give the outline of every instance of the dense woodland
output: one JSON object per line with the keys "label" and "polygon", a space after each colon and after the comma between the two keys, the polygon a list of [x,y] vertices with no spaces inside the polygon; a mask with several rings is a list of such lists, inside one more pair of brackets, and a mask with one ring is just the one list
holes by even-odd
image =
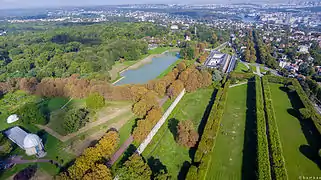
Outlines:
{"label": "dense woodland", "polygon": [[138,60],[142,55],[147,54],[147,43],[141,39],[147,36],[153,36],[162,37],[168,33],[166,27],[157,26],[152,24],[136,23],[111,23],[109,24],[101,24],[85,26],[77,26],[59,27],[50,30],[33,32],[33,31],[0,37],[0,81],[4,81],[9,78],[18,77],[36,77],[39,79],[46,77],[68,77],[74,73],[78,73],[83,77],[105,79],[109,78],[108,72],[116,61],[120,60],[125,61]]}

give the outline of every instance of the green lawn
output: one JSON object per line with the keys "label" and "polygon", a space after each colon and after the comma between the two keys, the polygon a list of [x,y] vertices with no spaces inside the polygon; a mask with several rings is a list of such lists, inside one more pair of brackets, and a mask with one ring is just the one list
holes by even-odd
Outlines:
{"label": "green lawn", "polygon": [[157,78],[161,78],[165,76],[170,72],[171,72],[173,68],[183,60],[184,59],[179,59],[176,61],[167,68],[160,74],[159,74]]}
{"label": "green lawn", "polygon": [[248,69],[243,63],[239,62],[238,63],[234,71],[237,72],[246,72]]}
{"label": "green lawn", "polygon": [[172,48],[169,47],[158,47],[154,49],[148,51],[148,54],[160,54]]}
{"label": "green lawn", "polygon": [[248,179],[255,179],[256,143],[255,133],[253,131],[255,128],[255,111],[249,109],[255,108],[255,94],[254,83],[250,83],[249,85],[243,85],[231,88],[228,91],[228,96],[219,134],[216,140],[215,146],[212,153],[212,160],[207,173],[206,179],[211,179],[220,180],[225,179],[229,180]]}
{"label": "green lawn", "polygon": [[178,145],[174,139],[175,130],[177,125],[179,121],[190,120],[194,122],[195,129],[197,129],[203,117],[205,110],[211,99],[213,89],[201,89],[193,93],[187,93],[173,111],[165,123],[160,129],[143,153],[143,157],[147,160],[149,164],[152,164],[158,161],[162,164],[155,167],[152,165],[152,169],[157,169],[158,171],[161,167],[166,168],[172,179],[176,179],[184,177],[187,169],[186,165],[191,162],[191,158],[189,153],[189,149]]}
{"label": "green lawn", "polygon": [[[272,96],[273,104],[275,112],[277,124],[279,130],[283,153],[285,159],[286,167],[289,179],[298,179],[299,176],[321,176],[321,171],[318,167],[318,165],[308,158],[309,156],[312,160],[317,154],[315,147],[321,147],[320,139],[318,139],[319,135],[316,131],[311,121],[302,121],[298,119],[298,109],[303,107],[303,106],[297,95],[294,92],[289,94],[281,88],[283,85],[270,83],[270,85]],[[318,134],[317,136],[314,134]]]}

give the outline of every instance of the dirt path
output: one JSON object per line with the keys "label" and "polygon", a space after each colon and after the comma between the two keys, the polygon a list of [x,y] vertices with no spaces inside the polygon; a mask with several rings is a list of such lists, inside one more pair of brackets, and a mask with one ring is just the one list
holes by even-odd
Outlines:
{"label": "dirt path", "polygon": [[113,128],[117,129],[118,130],[130,120],[133,116],[132,114],[131,114],[127,116],[121,119],[121,120],[111,124],[106,128],[102,129],[97,132],[88,136],[83,140],[78,140],[74,143],[72,144],[75,144],[71,146],[71,151],[78,156],[79,155],[81,155],[84,150],[93,144],[98,140],[105,134],[108,129]]}
{"label": "dirt path", "polygon": [[116,110],[115,112],[104,117],[94,122],[89,123],[78,131],[74,133],[69,134],[65,136],[63,136],[56,132],[50,128],[46,126],[40,125],[35,125],[39,128],[44,130],[61,141],[64,142],[90,129],[99,125],[101,125],[112,119],[130,111],[131,110],[131,106],[126,106],[126,107]]}
{"label": "dirt path", "polygon": [[113,155],[108,163],[110,166],[114,164],[118,159],[125,151],[133,141],[133,136],[131,135],[122,145],[117,151],[118,152],[113,153],[115,154]]}

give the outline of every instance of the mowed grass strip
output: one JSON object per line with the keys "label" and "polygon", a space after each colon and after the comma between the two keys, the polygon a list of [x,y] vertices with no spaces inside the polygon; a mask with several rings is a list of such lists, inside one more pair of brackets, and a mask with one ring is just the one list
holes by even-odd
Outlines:
{"label": "mowed grass strip", "polygon": [[[270,83],[270,87],[272,95],[272,101],[275,111],[276,119],[281,141],[283,151],[283,155],[285,159],[286,167],[289,179],[299,179],[300,176],[304,176],[308,177],[313,176],[321,177],[321,171],[318,167],[316,163],[309,159],[308,157],[313,155],[309,147],[309,143],[319,143],[320,140],[317,140],[317,138],[310,135],[311,131],[306,129],[313,129],[313,123],[308,121],[303,121],[298,118],[299,114],[298,109],[303,107],[303,106],[296,93],[287,93],[283,85],[272,83]],[[305,133],[301,130],[303,129]]]}
{"label": "mowed grass strip", "polygon": [[[243,166],[243,151],[245,151],[244,143],[246,143],[245,147],[246,146],[250,146],[249,141],[245,142],[244,141],[245,135],[249,135],[249,131],[245,131],[245,127],[249,125],[246,123],[247,115],[249,119],[249,114],[247,114],[248,92],[248,86],[254,86],[254,83],[248,85],[246,84],[240,86],[234,87],[229,89],[227,101],[218,137],[217,137],[215,146],[213,150],[212,157],[211,165],[209,167],[207,175],[207,179],[215,179],[219,180],[223,179],[234,180],[242,179],[246,173]],[[252,156],[255,157],[256,151],[255,147],[251,150],[253,151]],[[250,162],[253,163],[250,159],[246,159],[244,163]],[[251,95],[253,95],[255,99],[255,93]],[[249,169],[252,165],[248,165]],[[252,172],[256,172],[252,168]],[[252,139],[256,139],[253,136]],[[255,100],[254,105],[255,107]]]}
{"label": "mowed grass strip", "polygon": [[[176,134],[176,127],[179,121],[189,120],[193,121],[196,131],[202,119],[207,106],[210,102],[213,91],[213,89],[200,89],[195,92],[185,94],[185,95],[178,104],[169,117],[154,137],[152,141],[145,150],[142,155],[153,168],[152,169],[158,170],[161,168],[165,168],[171,176],[171,179],[180,179],[184,178],[186,174],[188,169],[189,163],[191,163],[191,158],[189,148],[186,148],[177,144],[173,136]],[[161,164],[156,163],[160,161]],[[153,167],[155,163],[157,166]]]}

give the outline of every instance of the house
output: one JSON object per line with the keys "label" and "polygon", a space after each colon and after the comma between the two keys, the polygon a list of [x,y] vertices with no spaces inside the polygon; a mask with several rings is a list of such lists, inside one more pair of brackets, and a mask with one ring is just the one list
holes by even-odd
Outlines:
{"label": "house", "polygon": [[305,54],[309,53],[309,46],[305,45],[301,45],[299,46],[298,47],[298,52],[300,53],[304,53]]}
{"label": "house", "polygon": [[178,30],[179,29],[178,25],[171,25],[170,29],[173,30]]}
{"label": "house", "polygon": [[35,134],[28,133],[24,131],[24,130],[17,126],[14,127],[9,129],[4,132],[5,135],[13,142],[18,145],[21,149],[25,150],[25,152],[28,156],[35,155],[40,158],[45,156],[46,154],[45,150],[44,152],[44,147],[41,139]]}

